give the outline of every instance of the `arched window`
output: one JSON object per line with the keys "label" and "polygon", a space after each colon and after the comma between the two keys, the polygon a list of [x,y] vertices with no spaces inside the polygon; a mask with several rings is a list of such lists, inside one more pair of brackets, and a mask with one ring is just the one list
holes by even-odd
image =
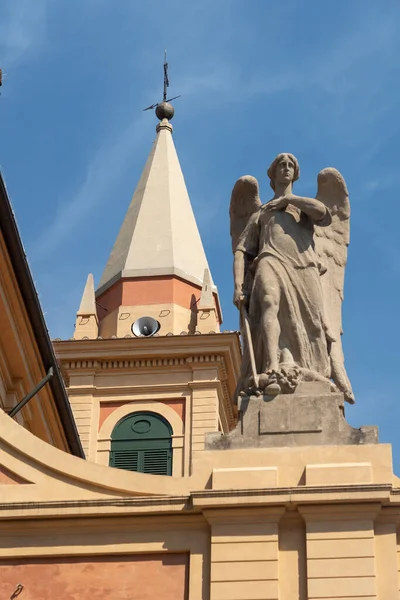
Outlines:
{"label": "arched window", "polygon": [[172,475],[172,429],[169,423],[160,415],[149,412],[140,412],[127,415],[117,423],[111,435],[110,466],[127,470],[150,474],[165,475]]}

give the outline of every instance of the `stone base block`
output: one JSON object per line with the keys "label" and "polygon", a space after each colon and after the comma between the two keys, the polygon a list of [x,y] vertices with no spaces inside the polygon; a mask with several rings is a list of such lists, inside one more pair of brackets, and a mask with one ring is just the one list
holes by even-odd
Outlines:
{"label": "stone base block", "polygon": [[358,429],[352,427],[346,422],[344,414],[344,399],[342,393],[331,393],[329,383],[301,383],[294,394],[282,394],[275,397],[241,397],[239,404],[239,421],[237,426],[230,434],[210,433],[206,439],[206,449],[215,449],[328,445],[378,444],[378,428],[373,426],[365,426]]}
{"label": "stone base block", "polygon": [[313,486],[325,485],[362,484],[373,483],[373,478],[372,465],[368,462],[356,462],[352,463],[334,463],[306,465],[305,474],[305,484]]}
{"label": "stone base block", "polygon": [[251,489],[276,487],[278,484],[278,471],[277,467],[249,467],[245,468],[221,468],[213,470],[212,479],[212,489],[228,490],[231,489]]}

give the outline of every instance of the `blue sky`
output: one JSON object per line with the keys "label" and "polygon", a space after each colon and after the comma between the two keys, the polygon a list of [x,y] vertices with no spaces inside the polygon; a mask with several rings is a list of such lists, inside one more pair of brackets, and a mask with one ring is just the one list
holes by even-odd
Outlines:
{"label": "blue sky", "polygon": [[400,476],[399,404],[400,274],[399,197],[397,192],[399,164],[400,46],[400,4],[396,0],[379,3],[374,0],[285,2],[221,0],[150,2],[125,0],[0,0],[0,65],[6,74],[0,98],[0,161],[52,337],[70,338],[87,273],[93,272],[98,282],[155,136],[156,117],[142,109],[161,98],[163,49],[168,49],[172,95],[183,94],[175,104],[174,139],[214,279],[220,290],[226,329],[237,329],[238,316],[231,302],[232,290],[228,208],[232,185],[240,175],[250,173],[259,178],[263,202],[271,197],[265,170],[278,152],[291,151],[300,161],[301,177],[294,191],[315,195],[317,173],[328,165],[340,169],[348,184],[352,209],[351,241],[345,288],[344,321],[346,362],[358,403],[347,409],[347,418],[353,426],[378,424],[381,441],[393,443],[396,468]]}

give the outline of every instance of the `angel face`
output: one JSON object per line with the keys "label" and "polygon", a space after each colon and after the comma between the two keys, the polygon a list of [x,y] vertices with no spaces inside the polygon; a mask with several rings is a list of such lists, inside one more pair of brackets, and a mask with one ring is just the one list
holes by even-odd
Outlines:
{"label": "angel face", "polygon": [[295,165],[293,161],[288,154],[284,154],[279,160],[276,166],[275,171],[275,181],[279,183],[286,184],[293,182],[294,178],[295,169]]}
{"label": "angel face", "polygon": [[277,156],[271,164],[267,172],[270,179],[270,185],[274,191],[275,189],[275,182],[286,186],[296,181],[299,177],[300,171],[298,162],[295,156],[289,153],[282,153],[277,155]]}

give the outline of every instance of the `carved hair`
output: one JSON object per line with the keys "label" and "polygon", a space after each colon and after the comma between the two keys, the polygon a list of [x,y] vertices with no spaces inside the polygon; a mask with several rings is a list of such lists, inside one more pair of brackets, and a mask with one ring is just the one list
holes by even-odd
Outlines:
{"label": "carved hair", "polygon": [[278,164],[283,157],[288,157],[294,164],[294,170],[293,183],[299,179],[300,173],[300,169],[298,161],[294,155],[289,153],[281,153],[277,155],[277,156],[271,164],[267,172],[268,176],[270,179],[270,185],[273,190],[275,190],[275,176],[276,168]]}

